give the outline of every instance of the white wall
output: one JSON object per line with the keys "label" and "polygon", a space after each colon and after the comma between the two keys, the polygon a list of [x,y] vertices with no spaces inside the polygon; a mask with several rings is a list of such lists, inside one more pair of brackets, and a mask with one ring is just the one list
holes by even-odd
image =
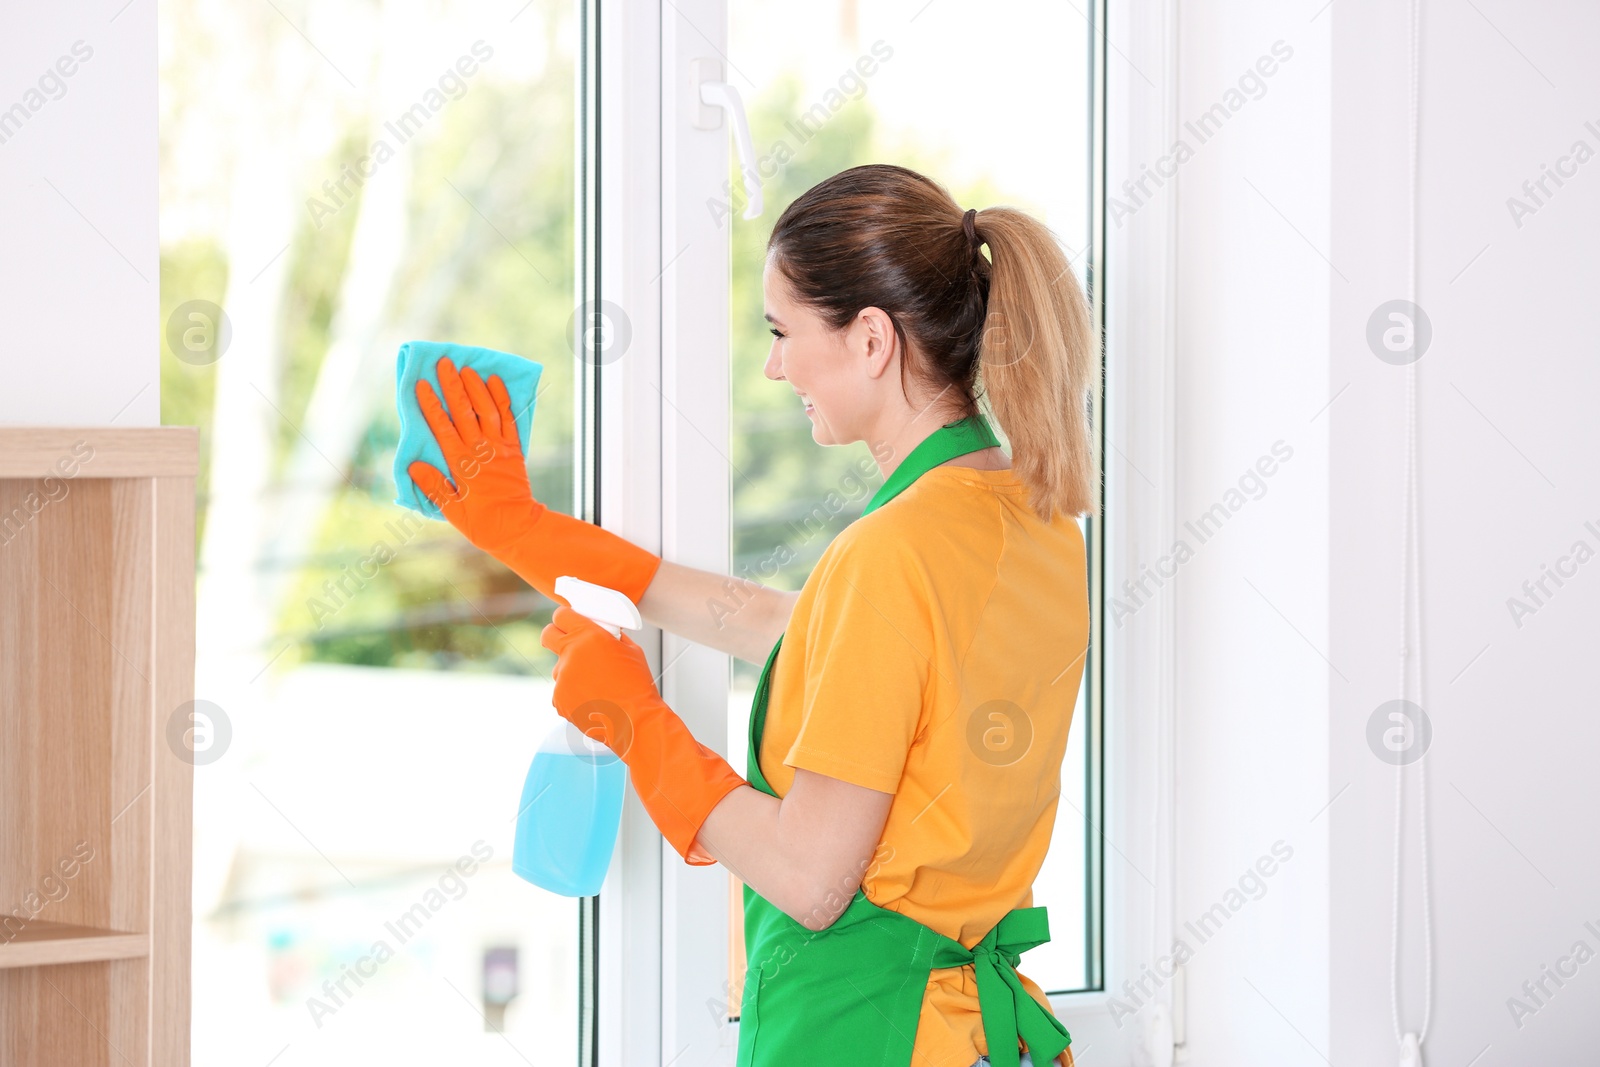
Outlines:
{"label": "white wall", "polygon": [[0,8],[0,263],[0,315],[6,326],[0,395],[0,424],[153,426],[159,424],[159,366],[157,192],[157,67],[156,4],[151,0],[99,0],[85,4],[6,4]]}
{"label": "white wall", "polygon": [[[1168,591],[1178,607],[1178,929],[1217,902],[1248,865],[1281,836],[1296,852],[1187,964],[1184,1061],[1195,1064],[1395,1063],[1389,972],[1395,771],[1370,751],[1365,730],[1374,708],[1397,695],[1405,371],[1378,360],[1365,339],[1376,306],[1407,293],[1407,5],[1387,0],[1306,0],[1291,5],[1230,0],[1178,6],[1178,115],[1193,119],[1280,37],[1295,55],[1179,169],[1177,205],[1178,514],[1181,521],[1205,510],[1277,438],[1295,454],[1184,566]],[[1600,75],[1586,50],[1600,35],[1600,10],[1581,3],[1423,2],[1419,301],[1434,326],[1432,346],[1419,362],[1425,705],[1435,731],[1427,759],[1435,930],[1433,1008],[1424,1051],[1429,1064],[1590,1062],[1600,1009],[1600,955],[1584,963],[1517,1026],[1506,1002],[1556,964],[1580,942],[1600,954],[1600,863],[1590,846],[1597,809],[1593,765],[1600,738],[1588,677],[1600,608],[1600,562],[1584,565],[1517,627],[1506,601],[1581,540],[1600,554],[1600,468],[1595,464],[1600,310]],[[1411,767],[1401,1022],[1414,1030],[1423,1020],[1416,766]],[[1582,139],[1596,155],[1517,227],[1506,201]]]}
{"label": "white wall", "polygon": [[[1585,566],[1518,629],[1505,602],[1580,539],[1599,552],[1600,499],[1595,427],[1600,371],[1595,355],[1600,293],[1600,162],[1590,161],[1518,229],[1505,202],[1581,139],[1600,154],[1600,78],[1591,50],[1600,33],[1600,9],[1578,2],[1452,4],[1430,0],[1423,5],[1419,302],[1434,326],[1433,345],[1418,362],[1426,711],[1435,731],[1428,758],[1435,927],[1434,1009],[1425,1049],[1431,1064],[1489,1064],[1594,1062],[1600,1015],[1600,962],[1589,962],[1518,1028],[1506,1001],[1581,940],[1600,954],[1600,886],[1600,864],[1592,847],[1597,804],[1593,764],[1600,740],[1591,679],[1600,595],[1600,564]],[[1351,787],[1332,809],[1332,1047],[1336,1063],[1390,1060],[1389,979],[1394,771],[1372,758],[1362,731],[1375,705],[1395,696],[1398,629],[1403,372],[1374,358],[1363,337],[1375,306],[1405,292],[1405,6],[1385,0],[1343,0],[1334,6],[1333,260],[1350,281],[1332,283],[1331,388],[1351,383],[1331,414],[1332,659],[1351,680],[1332,686],[1330,784]],[[1423,1014],[1415,794],[1407,799],[1411,823],[1402,1019],[1414,1028]]]}

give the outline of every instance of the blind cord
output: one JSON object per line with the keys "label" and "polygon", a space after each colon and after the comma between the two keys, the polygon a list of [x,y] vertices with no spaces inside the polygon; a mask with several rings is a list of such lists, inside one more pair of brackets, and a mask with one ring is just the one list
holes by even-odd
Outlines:
{"label": "blind cord", "polygon": [[[1418,358],[1406,364],[1406,472],[1402,548],[1401,640],[1399,658],[1399,697],[1405,700],[1413,673],[1417,705],[1425,709],[1420,532],[1417,392]],[[1431,897],[1427,808],[1427,752],[1417,758],[1423,934],[1424,1005],[1421,1028],[1415,1033],[1403,1031],[1400,1019],[1399,970],[1402,842],[1403,838],[1405,761],[1397,760],[1395,771],[1395,821],[1394,826],[1391,943],[1391,1010],[1394,1035],[1401,1048],[1401,1067],[1421,1066],[1420,1048],[1426,1036],[1431,1015],[1433,965]],[[1420,0],[1410,0],[1410,75],[1408,121],[1408,183],[1409,205],[1407,299],[1415,310],[1418,285],[1418,267]]]}

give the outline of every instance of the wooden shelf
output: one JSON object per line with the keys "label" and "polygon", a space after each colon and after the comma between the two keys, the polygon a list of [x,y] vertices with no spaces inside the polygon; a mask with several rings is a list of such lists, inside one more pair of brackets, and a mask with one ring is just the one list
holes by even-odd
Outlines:
{"label": "wooden shelf", "polygon": [[0,968],[41,966],[147,957],[149,953],[149,935],[141,933],[130,933],[62,923],[36,920],[29,923],[9,941],[0,945]]}
{"label": "wooden shelf", "polygon": [[[89,478],[166,477],[195,477],[198,469],[197,429],[189,427],[114,428],[104,427],[0,427],[0,478],[42,478],[49,475]],[[69,467],[57,467],[64,460]]]}
{"label": "wooden shelf", "polygon": [[192,798],[193,757],[173,738],[194,695],[194,588],[196,432],[190,428],[0,427],[0,908],[3,916],[48,915],[21,926],[0,921],[0,1067],[185,1067],[189,1064]]}

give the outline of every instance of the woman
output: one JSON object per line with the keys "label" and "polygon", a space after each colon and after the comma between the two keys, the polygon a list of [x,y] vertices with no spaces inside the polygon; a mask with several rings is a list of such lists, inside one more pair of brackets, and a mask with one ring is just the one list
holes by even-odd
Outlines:
{"label": "woman", "polygon": [[[765,374],[798,394],[822,446],[867,441],[885,478],[863,515],[837,536],[797,594],[747,584],[743,607],[729,617],[706,610],[724,597],[728,576],[685,568],[532,500],[508,399],[501,383],[439,365],[448,415],[424,382],[418,396],[461,489],[421,463],[411,473],[453,524],[552,598],[555,576],[570,574],[627,592],[649,623],[764,666],[752,713],[747,782],[695,739],[659,695],[641,648],[560,606],[542,641],[559,655],[553,699],[559,711],[623,756],[644,807],[686,863],[722,863],[745,882],[747,964],[738,1064],[1005,1065],[1072,1061],[1067,1035],[1038,986],[1015,972],[1018,953],[1049,938],[1043,910],[1030,904],[1057,810],[1059,774],[1089,637],[1084,547],[1075,518],[1094,505],[1088,392],[1097,357],[1086,301],[1046,227],[1008,207],[963,212],[938,184],[898,166],[860,166],[815,186],[782,214],[769,241],[763,295],[775,338]],[[1009,458],[976,407],[980,388],[1010,440]]]}

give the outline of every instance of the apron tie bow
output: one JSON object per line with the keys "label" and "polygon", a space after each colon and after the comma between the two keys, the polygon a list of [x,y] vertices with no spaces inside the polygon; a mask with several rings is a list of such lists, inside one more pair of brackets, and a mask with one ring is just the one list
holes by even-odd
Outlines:
{"label": "apron tie bow", "polygon": [[950,938],[934,952],[933,967],[974,966],[982,1020],[991,1067],[1021,1067],[1017,1039],[1025,1041],[1037,1067],[1044,1067],[1068,1046],[1071,1038],[1063,1024],[1028,993],[1016,971],[1022,953],[1050,940],[1045,907],[1012,910],[969,950]]}

